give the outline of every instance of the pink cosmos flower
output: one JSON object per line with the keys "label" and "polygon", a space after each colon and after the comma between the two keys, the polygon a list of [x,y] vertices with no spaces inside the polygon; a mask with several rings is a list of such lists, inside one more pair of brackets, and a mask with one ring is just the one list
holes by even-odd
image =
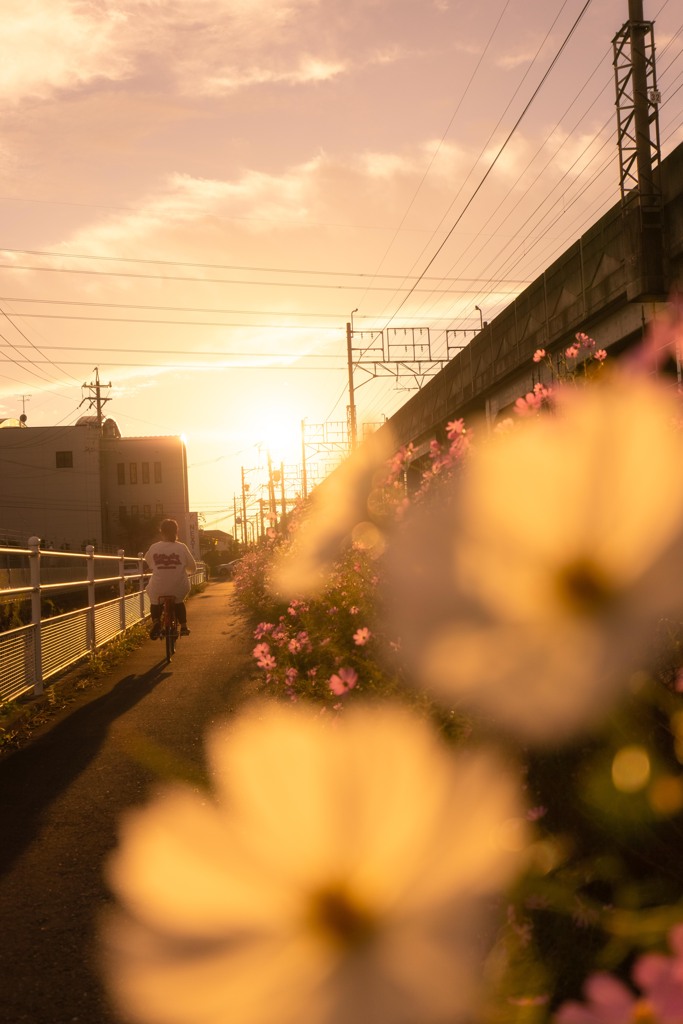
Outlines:
{"label": "pink cosmos flower", "polygon": [[353,638],[356,645],[361,646],[365,645],[368,641],[372,635],[370,631],[367,627],[361,627],[354,633]]}
{"label": "pink cosmos flower", "polygon": [[636,997],[622,982],[608,974],[600,972],[590,977],[583,988],[588,1001],[584,1004],[573,1001],[563,1004],[554,1018],[555,1024],[621,1024],[635,1019],[633,1015],[636,1007]]}
{"label": "pink cosmos flower", "polygon": [[546,350],[542,348],[538,348],[534,353],[532,358],[535,363],[539,363],[543,359],[546,357]]}
{"label": "pink cosmos flower", "polygon": [[329,688],[335,695],[340,696],[344,694],[349,690],[355,687],[358,680],[358,676],[355,670],[349,667],[343,667],[338,670],[338,673],[332,675],[329,680]]}
{"label": "pink cosmos flower", "polygon": [[594,359],[602,363],[607,357],[607,353],[605,349],[600,349],[595,351],[594,355]]}
{"label": "pink cosmos flower", "polygon": [[529,392],[523,397],[518,398],[515,402],[514,407],[516,412],[522,416],[527,416],[538,411],[541,402],[533,392]]}
{"label": "pink cosmos flower", "polygon": [[671,930],[668,937],[669,945],[674,955],[670,957],[658,953],[644,954],[634,965],[633,976],[636,983],[645,996],[647,1004],[652,1007],[654,1018],[664,1024],[678,1024],[683,1018],[683,924],[679,924]]}
{"label": "pink cosmos flower", "polygon": [[349,608],[349,613],[352,615],[356,615],[359,613],[360,609],[356,606],[354,605]]}
{"label": "pink cosmos flower", "polygon": [[287,643],[289,638],[286,627],[280,625],[273,629],[271,636],[273,640],[280,646],[282,646]]}
{"label": "pink cosmos flower", "polygon": [[587,998],[586,1003],[569,1002],[561,1006],[555,1018],[555,1024],[620,1024],[641,1019],[656,1021],[660,1024],[679,1024],[683,1017],[683,925],[679,924],[669,932],[669,944],[674,954],[671,958],[659,953],[645,954],[636,961],[633,970],[633,978],[641,993],[635,994],[620,981],[606,973],[598,973],[588,978],[583,990]]}
{"label": "pink cosmos flower", "polygon": [[296,638],[300,646],[300,649],[311,651],[311,643],[309,635],[305,629],[297,633]]}
{"label": "pink cosmos flower", "polygon": [[291,686],[296,680],[298,677],[298,671],[295,667],[290,667],[285,671],[285,676],[287,684]]}
{"label": "pink cosmos flower", "polygon": [[254,639],[261,640],[265,636],[272,632],[274,628],[274,624],[270,623],[263,622],[258,624],[254,631]]}
{"label": "pink cosmos flower", "polygon": [[453,441],[454,440],[465,432],[464,420],[461,418],[457,420],[449,422],[446,429],[448,440]]}
{"label": "pink cosmos flower", "polygon": [[586,348],[590,348],[594,347],[596,343],[594,339],[585,333],[583,332],[578,332],[575,336],[577,342],[581,345]]}
{"label": "pink cosmos flower", "polygon": [[268,643],[263,643],[256,645],[253,651],[253,655],[256,659],[258,667],[268,670],[273,670],[276,666],[276,660],[270,653],[270,649]]}
{"label": "pink cosmos flower", "polygon": [[579,344],[575,344],[570,346],[565,350],[565,354],[567,358],[571,358],[572,359],[577,357],[579,353]]}

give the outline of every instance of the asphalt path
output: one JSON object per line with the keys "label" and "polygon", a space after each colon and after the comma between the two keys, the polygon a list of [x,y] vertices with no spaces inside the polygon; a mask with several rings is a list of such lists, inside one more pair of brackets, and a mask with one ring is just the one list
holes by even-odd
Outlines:
{"label": "asphalt path", "polygon": [[147,641],[100,683],[41,729],[28,745],[0,762],[0,1024],[119,1024],[105,997],[98,975],[96,933],[101,912],[111,899],[103,880],[102,863],[116,843],[117,824],[123,809],[146,801],[163,778],[176,773],[186,777],[203,773],[203,736],[208,724],[228,718],[253,692],[250,634],[235,603],[232,583],[214,582],[187,603],[191,637],[180,639],[172,663],[166,665],[162,641]]}

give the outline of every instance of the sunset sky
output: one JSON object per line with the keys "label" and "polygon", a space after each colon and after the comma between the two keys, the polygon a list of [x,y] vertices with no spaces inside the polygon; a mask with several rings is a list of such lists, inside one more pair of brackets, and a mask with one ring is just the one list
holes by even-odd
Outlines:
{"label": "sunset sky", "polygon": [[[257,487],[269,449],[275,463],[300,461],[300,424],[344,421],[347,401],[346,322],[353,316],[355,330],[429,326],[433,356],[444,356],[444,328],[474,329],[493,317],[619,197],[612,39],[629,15],[625,0],[211,0],[5,0],[0,71],[0,203],[3,227],[0,257],[0,416],[19,416],[24,402],[30,426],[74,423],[83,412],[81,384],[92,380],[95,366],[111,389],[106,409],[126,435],[186,434],[192,508],[205,514],[207,526],[232,530],[233,495],[240,491],[240,466]],[[679,0],[645,0],[645,17],[654,21],[663,155],[683,141],[683,6]],[[357,370],[359,419],[378,423],[410,398],[410,381],[374,380]]]}

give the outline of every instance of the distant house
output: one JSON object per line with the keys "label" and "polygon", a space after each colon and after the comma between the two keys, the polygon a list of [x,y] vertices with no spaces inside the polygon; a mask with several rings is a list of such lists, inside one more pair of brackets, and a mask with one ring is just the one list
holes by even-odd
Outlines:
{"label": "distant house", "polygon": [[123,437],[114,419],[105,419],[100,427],[96,416],[82,416],[74,426],[28,427],[0,421],[0,543],[26,543],[29,536],[39,536],[46,548],[80,551],[89,543],[105,553],[123,547],[127,554],[135,554],[155,531],[161,518],[177,519],[181,538],[190,542],[194,517],[190,514],[186,451],[183,439],[177,436]]}
{"label": "distant house", "polygon": [[229,547],[233,539],[233,535],[224,531],[215,529],[206,529],[200,531],[201,543],[203,548],[207,548],[211,547],[220,550],[224,550]]}

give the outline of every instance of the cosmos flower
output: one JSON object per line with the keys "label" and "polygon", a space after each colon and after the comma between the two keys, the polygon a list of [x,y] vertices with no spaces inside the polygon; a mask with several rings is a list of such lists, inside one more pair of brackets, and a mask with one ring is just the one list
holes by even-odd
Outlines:
{"label": "cosmos flower", "polygon": [[103,970],[117,1010],[136,1024],[404,1024],[454,1024],[472,1019],[491,935],[492,896],[510,883],[524,865],[526,840],[513,770],[484,752],[457,755],[443,746],[426,723],[390,705],[351,710],[331,728],[313,707],[272,705],[254,707],[234,723],[211,732],[207,748],[213,796],[180,785],[159,796],[149,807],[131,811],[122,823],[120,846],[108,864],[107,877],[120,905],[108,915],[103,927]]}
{"label": "cosmos flower", "polygon": [[589,978],[585,985],[586,1003],[570,1002],[563,1005],[553,1019],[556,1024],[628,1024],[639,1019],[636,1015],[636,998],[630,989],[617,979],[606,973],[597,973]]}
{"label": "cosmos flower", "polygon": [[534,353],[532,358],[535,363],[539,362],[546,357],[546,350],[542,348],[538,348]]}
{"label": "cosmos flower", "polygon": [[677,925],[669,933],[669,942],[674,955],[670,957],[659,953],[648,953],[636,959],[632,973],[634,982],[640,991],[636,994],[619,980],[602,971],[589,977],[584,987],[586,1003],[570,1001],[562,1005],[554,1018],[555,1024],[629,1024],[633,1022],[660,1024],[679,1024],[683,1019],[683,925]]}
{"label": "cosmos flower", "polygon": [[563,389],[557,414],[521,420],[513,432],[493,435],[482,445],[452,485],[451,498],[418,510],[392,554],[386,601],[395,618],[391,630],[403,637],[403,651],[417,679],[442,696],[449,705],[462,704],[529,739],[554,742],[599,725],[628,686],[631,673],[647,666],[656,622],[683,611],[683,475],[672,468],[683,464],[683,437],[670,426],[678,409],[675,391],[659,380],[617,371],[582,389]]}
{"label": "cosmos flower", "polygon": [[253,656],[255,657],[258,667],[268,670],[273,670],[276,666],[276,660],[270,652],[270,648],[268,644],[264,642],[256,645],[253,651]]}
{"label": "cosmos flower", "polygon": [[329,684],[330,690],[336,695],[340,696],[356,686],[358,679],[357,673],[353,668],[347,667],[341,667],[337,672],[330,677]]}
{"label": "cosmos flower", "polygon": [[367,627],[360,627],[353,635],[354,643],[358,646],[362,646],[366,644],[372,635],[370,631]]}

